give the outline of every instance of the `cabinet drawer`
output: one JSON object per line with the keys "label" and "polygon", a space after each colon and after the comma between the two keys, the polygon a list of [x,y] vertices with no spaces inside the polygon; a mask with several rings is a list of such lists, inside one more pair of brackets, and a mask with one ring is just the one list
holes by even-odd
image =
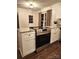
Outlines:
{"label": "cabinet drawer", "polygon": [[27,50],[26,51],[31,49],[35,49],[35,40],[34,39],[32,40],[23,40],[23,50]]}
{"label": "cabinet drawer", "polygon": [[34,32],[32,33],[23,33],[22,35],[22,39],[28,40],[32,38],[35,38],[35,33]]}

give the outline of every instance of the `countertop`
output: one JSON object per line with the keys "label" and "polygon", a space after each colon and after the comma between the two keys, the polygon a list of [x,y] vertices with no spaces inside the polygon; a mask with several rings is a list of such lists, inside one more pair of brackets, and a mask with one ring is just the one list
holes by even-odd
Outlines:
{"label": "countertop", "polygon": [[44,31],[42,30],[44,29],[39,29],[39,27],[36,27],[32,29],[36,30],[35,31],[37,36],[47,34],[51,32],[51,29],[49,28],[44,28],[48,30]]}
{"label": "countertop", "polygon": [[22,29],[18,29],[16,30],[21,33],[32,32],[36,30],[32,29],[28,29],[24,28]]}

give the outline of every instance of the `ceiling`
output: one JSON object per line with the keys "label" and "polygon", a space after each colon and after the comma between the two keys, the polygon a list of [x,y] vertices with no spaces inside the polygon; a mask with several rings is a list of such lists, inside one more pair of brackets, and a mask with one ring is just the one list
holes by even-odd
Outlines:
{"label": "ceiling", "polygon": [[32,9],[37,10],[39,10],[45,7],[51,6],[52,5],[56,3],[62,1],[60,0],[17,0],[17,5],[18,7],[29,8],[29,6],[27,4],[31,2],[33,2],[33,3],[35,7]]}

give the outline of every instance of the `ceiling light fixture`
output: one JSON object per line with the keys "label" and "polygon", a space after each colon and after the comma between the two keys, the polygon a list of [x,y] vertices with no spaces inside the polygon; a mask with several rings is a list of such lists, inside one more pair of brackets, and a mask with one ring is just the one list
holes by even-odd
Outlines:
{"label": "ceiling light fixture", "polygon": [[24,6],[31,9],[38,8],[38,4],[33,0],[26,2],[24,2]]}
{"label": "ceiling light fixture", "polygon": [[32,3],[31,3],[29,7],[32,8],[34,7]]}

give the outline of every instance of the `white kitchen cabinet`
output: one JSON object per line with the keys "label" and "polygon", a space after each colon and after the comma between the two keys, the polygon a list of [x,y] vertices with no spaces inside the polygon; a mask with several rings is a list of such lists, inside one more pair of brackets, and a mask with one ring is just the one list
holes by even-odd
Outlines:
{"label": "white kitchen cabinet", "polygon": [[51,38],[50,43],[52,43],[58,40],[59,40],[60,33],[60,29],[58,28],[55,28],[51,29]]}
{"label": "white kitchen cabinet", "polygon": [[22,56],[23,57],[35,51],[35,31],[30,31],[28,32],[19,32],[19,49]]}

